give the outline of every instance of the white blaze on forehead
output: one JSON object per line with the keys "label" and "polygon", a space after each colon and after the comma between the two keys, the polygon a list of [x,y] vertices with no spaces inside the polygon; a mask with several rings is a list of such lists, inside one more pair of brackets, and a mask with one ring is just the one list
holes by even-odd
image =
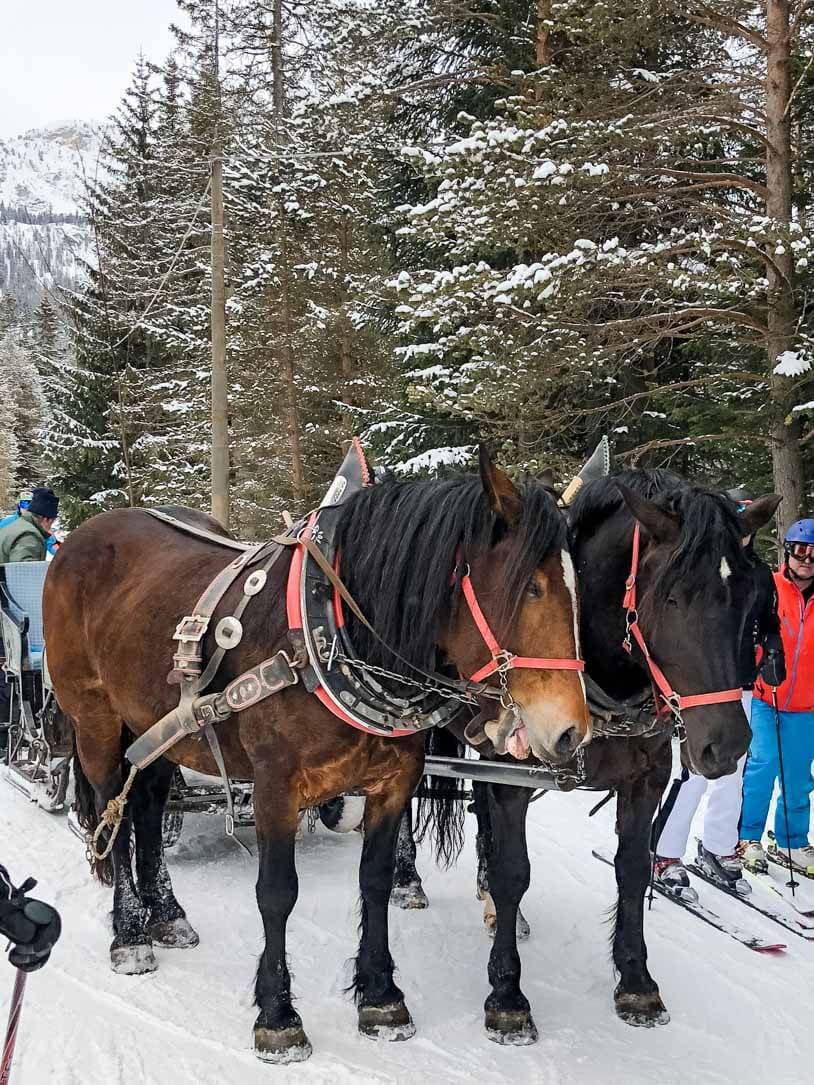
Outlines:
{"label": "white blaze on forehead", "polygon": [[719,572],[724,583],[731,575],[731,570],[725,555],[721,559]]}
{"label": "white blaze on forehead", "polygon": [[[563,549],[561,553],[561,559],[564,581],[571,597],[573,621],[575,651],[578,658],[580,655],[580,646],[578,622],[577,585],[575,570],[572,558],[569,552]],[[579,671],[577,672],[584,694],[585,688],[583,673]]]}

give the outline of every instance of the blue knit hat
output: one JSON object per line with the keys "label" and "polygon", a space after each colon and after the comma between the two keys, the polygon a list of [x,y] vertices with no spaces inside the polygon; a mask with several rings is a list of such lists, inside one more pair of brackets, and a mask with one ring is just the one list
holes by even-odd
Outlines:
{"label": "blue knit hat", "polygon": [[49,519],[57,518],[58,512],[59,499],[50,488],[42,487],[33,488],[32,498],[28,507],[28,511],[33,515]]}

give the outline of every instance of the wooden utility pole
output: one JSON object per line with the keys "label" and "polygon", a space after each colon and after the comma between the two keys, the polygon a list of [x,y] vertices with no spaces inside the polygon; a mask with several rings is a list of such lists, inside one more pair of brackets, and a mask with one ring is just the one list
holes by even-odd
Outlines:
{"label": "wooden utility pole", "polygon": [[213,48],[213,67],[216,108],[215,131],[211,153],[211,275],[212,279],[211,300],[211,408],[212,430],[211,459],[211,513],[227,529],[230,521],[228,414],[228,392],[226,354],[225,302],[225,247],[224,228],[222,116],[219,71],[219,5],[215,0],[215,18]]}
{"label": "wooden utility pole", "polygon": [[[779,536],[781,540],[788,526],[799,517],[802,497],[802,468],[800,452],[800,421],[792,412],[794,401],[794,380],[774,373],[778,357],[793,346],[797,316],[794,289],[794,262],[790,245],[776,248],[767,266],[768,294],[768,314],[767,359],[771,393],[772,420],[771,425],[773,471],[775,490],[784,497],[777,514]],[[793,163],[789,106],[792,90],[789,0],[766,0],[766,37],[767,69],[765,105],[767,146],[766,173],[766,214],[782,228],[787,228],[792,219],[792,185]]]}

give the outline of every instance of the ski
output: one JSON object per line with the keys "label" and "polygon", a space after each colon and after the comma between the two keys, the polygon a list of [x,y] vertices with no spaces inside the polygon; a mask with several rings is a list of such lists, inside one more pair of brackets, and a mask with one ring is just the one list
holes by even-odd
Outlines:
{"label": "ski", "polygon": [[768,905],[764,906],[753,900],[751,896],[745,896],[715,880],[698,865],[693,863],[689,863],[685,866],[697,877],[726,895],[735,899],[791,932],[807,940],[814,940],[814,928],[802,919],[796,920],[785,915],[780,911]]}
{"label": "ski", "polygon": [[[774,893],[804,919],[811,920],[811,924],[800,924],[814,928],[814,903],[810,899],[798,899],[792,896],[790,890],[783,885],[778,884],[772,877],[771,873],[758,873],[744,868],[744,874],[753,884],[762,886]],[[788,866],[781,868],[788,872]]]}
{"label": "ski", "polygon": [[[788,948],[785,944],[768,942],[763,939],[727,922],[702,904],[688,901],[671,892],[657,882],[653,882],[654,889],[662,896],[695,916],[707,924],[732,938],[753,951],[765,954],[781,954]],[[614,866],[613,858],[593,848],[592,853],[595,858],[610,866]]]}

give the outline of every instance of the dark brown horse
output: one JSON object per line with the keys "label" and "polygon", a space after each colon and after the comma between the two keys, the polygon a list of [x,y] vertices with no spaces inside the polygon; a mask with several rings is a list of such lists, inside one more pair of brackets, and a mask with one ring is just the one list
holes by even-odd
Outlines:
{"label": "dark brown horse", "polygon": [[[652,690],[652,676],[636,641],[625,651],[626,615],[622,603],[631,569],[634,522],[639,522],[643,544],[638,571],[639,617],[650,652],[676,690],[687,696],[741,687],[738,667],[743,626],[755,596],[754,559],[742,542],[769,521],[780,500],[775,494],[760,498],[739,515],[730,498],[691,485],[669,472],[640,470],[588,484],[570,511],[571,546],[580,585],[582,641],[587,672],[612,703],[640,704]],[[613,961],[619,977],[614,1000],[618,1015],[629,1024],[649,1026],[669,1021],[657,984],[649,974],[644,933],[644,898],[650,874],[650,824],[671,772],[671,718],[667,717],[644,737],[596,737],[585,752],[584,787],[616,791],[618,844],[615,864],[618,889],[613,935]],[[505,1007],[514,1007],[520,1024],[512,1042],[529,1043],[537,1034],[520,983],[520,963],[515,940],[529,933],[518,904],[529,883],[530,869],[524,829],[530,790],[494,784],[475,784],[475,806],[478,817],[479,890],[487,903],[486,925],[496,933],[489,972],[502,978],[498,992]],[[712,779],[733,771],[750,741],[749,727],[739,699],[688,708],[683,712],[682,759],[691,770]],[[394,899],[400,906],[421,907],[427,904],[414,863],[415,849],[406,815],[400,832]],[[434,824],[447,859],[462,839],[449,794],[435,801]]]}
{"label": "dark brown horse", "polygon": [[[375,628],[401,656],[422,667],[447,667],[469,676],[490,657],[468,611],[460,602],[460,570],[467,565],[484,614],[507,648],[523,657],[576,657],[576,603],[564,525],[551,497],[536,483],[518,489],[483,457],[480,479],[376,484],[349,500],[339,526],[341,575]],[[334,716],[298,684],[216,726],[229,774],[235,779],[253,779],[259,862],[257,897],[266,935],[256,981],[255,1052],[264,1060],[284,1062],[307,1058],[311,1048],[292,1002],[285,944],[287,919],[298,899],[294,847],[299,811],[353,788],[367,795],[360,873],[361,935],[353,985],[362,1033],[402,1040],[414,1032],[402,993],[394,983],[387,920],[398,821],[422,775],[424,735],[385,740],[353,729]],[[122,510],[99,515],[73,532],[51,566],[44,593],[44,619],[50,672],[59,704],[75,720],[78,806],[88,829],[97,824],[100,811],[123,788],[123,748],[177,704],[177,690],[165,682],[175,626],[232,556],[215,543],[189,537],[139,510]],[[175,763],[212,775],[217,769],[204,741],[190,735],[137,775],[112,852],[114,899],[113,969],[127,974],[155,969],[154,944],[194,946],[198,939],[174,895],[162,854],[161,819]],[[561,763],[590,735],[582,679],[572,670],[513,670],[508,675],[509,689],[520,709],[526,740],[535,753]],[[286,645],[285,570],[278,564],[243,616],[243,638],[228,654],[212,688],[216,690]],[[214,618],[231,612],[243,589],[239,583],[228,592]],[[131,828],[135,835],[135,878],[130,861]],[[205,659],[215,648],[211,633],[205,643]],[[385,653],[380,658],[398,671],[400,664]]]}

